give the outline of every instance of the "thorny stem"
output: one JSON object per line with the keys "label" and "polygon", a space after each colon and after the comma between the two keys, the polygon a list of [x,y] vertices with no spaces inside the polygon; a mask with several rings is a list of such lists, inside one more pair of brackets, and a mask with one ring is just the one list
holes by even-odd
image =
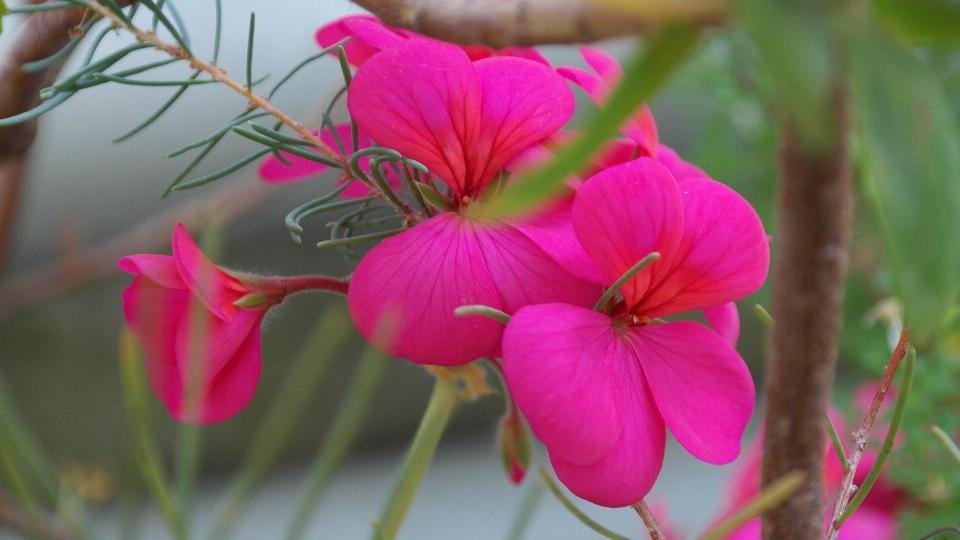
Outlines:
{"label": "thorny stem", "polygon": [[847,461],[848,468],[841,483],[841,489],[835,504],[833,516],[827,535],[827,540],[836,540],[839,530],[838,520],[844,513],[856,488],[853,483],[857,468],[869,438],[869,433],[879,412],[880,407],[901,362],[906,354],[910,334],[910,330],[905,330],[892,354],[891,359],[884,372],[869,408],[861,423],[860,427],[854,434],[854,447]]}
{"label": "thorny stem", "polygon": [[[106,7],[95,0],[90,0],[89,7],[99,15],[110,20],[113,26],[129,31],[140,43],[147,43],[173,57],[180,58],[188,61],[192,68],[205,72],[215,79],[221,82],[248,100],[250,109],[260,108],[270,114],[295,131],[318,150],[338,163],[347,176],[354,177],[350,167],[349,157],[341,155],[332,149],[302,124],[273,106],[266,97],[255,94],[251,88],[230,78],[224,69],[191,55],[181,47],[164,41],[154,32],[141,30],[127,23]],[[421,221],[410,209],[400,206],[395,209],[413,223]],[[369,186],[373,193],[382,198],[389,200],[389,195],[381,190],[377,185]]]}
{"label": "thorny stem", "polygon": [[649,534],[652,540],[667,540],[661,529],[659,522],[650,510],[642,498],[640,501],[632,506],[637,513],[641,518],[646,526]]}

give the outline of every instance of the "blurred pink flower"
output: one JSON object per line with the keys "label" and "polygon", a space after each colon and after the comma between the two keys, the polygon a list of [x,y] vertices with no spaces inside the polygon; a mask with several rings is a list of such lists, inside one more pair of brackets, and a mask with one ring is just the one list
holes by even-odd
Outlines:
{"label": "blurred pink flower", "polygon": [[554,133],[571,117],[574,107],[573,95],[562,78],[545,65],[522,58],[499,56],[472,61],[462,48],[434,40],[409,37],[367,59],[355,74],[348,97],[348,107],[357,124],[375,141],[421,163],[446,184],[452,194],[451,211],[444,211],[420,224],[379,244],[360,262],[352,278],[348,300],[353,318],[360,332],[370,341],[384,324],[398,324],[395,341],[384,348],[386,352],[422,364],[461,365],[482,356],[498,356],[502,324],[481,316],[455,317],[452,310],[462,305],[481,304],[511,313],[528,304],[559,301],[586,306],[599,295],[600,287],[574,277],[550,258],[538,244],[511,223],[471,218],[471,211],[483,198],[490,183],[507,162],[527,147]]}
{"label": "blurred pink flower", "polygon": [[[177,224],[172,241],[173,256],[145,254],[126,257],[117,262],[120,269],[136,276],[123,293],[123,308],[128,327],[145,354],[146,369],[153,391],[177,420],[201,424],[223,421],[238,413],[252,398],[261,372],[260,353],[260,325],[268,305],[258,309],[240,309],[233,303],[254,291],[209,261],[198,248],[182,225]],[[187,385],[191,372],[191,354],[199,354],[202,365],[195,415],[191,417],[188,405]]]}
{"label": "blurred pink flower", "polygon": [[[437,41],[407,30],[389,27],[371,15],[351,15],[333,21],[323,26],[316,32],[315,39],[321,48],[329,47],[348,37],[352,38],[344,47],[348,62],[354,66],[359,67],[380,50],[400,43],[404,40],[412,38]],[[484,46],[460,46],[472,61],[497,56],[511,56],[529,59],[550,66],[549,61],[535,49],[513,47],[497,50]]]}
{"label": "blurred pink flower", "polygon": [[[233,416],[248,404],[254,393],[261,373],[260,348],[260,324],[267,310],[294,292],[313,289],[346,294],[347,285],[339,280],[318,276],[275,278],[227,273],[206,258],[181,224],[177,224],[172,237],[172,256],[145,254],[124,257],[118,261],[119,269],[136,276],[123,293],[124,316],[134,338],[145,353],[146,370],[152,389],[174,418],[180,421],[201,424],[220,422]],[[196,395],[190,395],[191,382],[195,383]],[[193,357],[200,362],[199,366],[191,365]],[[191,376],[199,377],[199,381],[191,381]]]}
{"label": "blurred pink flower", "polygon": [[[263,161],[258,169],[258,173],[261,179],[269,183],[281,184],[302,180],[330,169],[328,165],[316,162],[281,151],[281,155],[289,164],[283,162],[272,154]],[[358,133],[358,148],[353,149],[351,127],[350,123],[341,123],[334,126],[346,152],[346,156],[351,156],[354,152],[371,146],[369,138],[362,131]],[[339,194],[343,198],[358,198],[370,195],[371,189],[361,181],[355,181]],[[339,146],[333,136],[328,129],[324,128],[322,134],[317,130],[312,130],[314,135],[320,135],[321,141],[330,148],[339,151]],[[387,168],[385,178],[392,188],[397,188],[400,184],[399,179],[391,169]],[[366,156],[359,159],[359,164],[362,170],[369,172],[370,157]],[[346,176],[342,175],[337,184],[342,185],[346,180]],[[314,148],[309,147],[310,150],[318,151]]]}
{"label": "blurred pink flower", "polygon": [[[614,507],[635,504],[649,492],[662,466],[667,426],[683,447],[699,459],[716,464],[731,462],[739,454],[741,434],[754,408],[754,386],[748,370],[731,343],[734,308],[722,307],[759,289],[768,274],[769,250],[762,224],[749,203],[725,185],[703,178],[677,181],[662,164],[646,157],[608,168],[584,182],[572,203],[572,227],[587,258],[577,261],[578,275],[599,274],[607,287],[648,254],[658,252],[661,257],[620,288],[623,299],[607,314],[562,302],[525,306],[516,312],[503,334],[503,363],[507,385],[535,434],[546,446],[558,477],[575,495],[600,505]],[[716,332],[691,320],[657,324],[657,318],[694,309],[703,309],[722,322]]]}

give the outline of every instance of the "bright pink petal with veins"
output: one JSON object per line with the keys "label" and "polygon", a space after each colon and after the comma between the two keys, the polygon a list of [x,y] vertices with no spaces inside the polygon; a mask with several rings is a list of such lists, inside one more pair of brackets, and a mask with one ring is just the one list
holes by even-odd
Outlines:
{"label": "bright pink petal with veins", "polygon": [[484,264],[500,297],[501,310],[511,315],[526,305],[559,302],[575,306],[592,307],[602,292],[602,287],[576,277],[558,264],[539,246],[527,236],[512,226],[494,222],[479,222],[474,225],[473,230],[484,260]]}
{"label": "bright pink petal with veins", "polygon": [[173,234],[172,245],[173,257],[180,275],[193,293],[217,316],[225,320],[232,320],[239,309],[232,303],[252,290],[235,278],[227,274],[205,257],[181,223],[177,225]]}
{"label": "bright pink petal with veins", "polygon": [[623,380],[625,367],[631,360],[632,350],[613,332],[611,318],[588,309],[561,304],[542,304],[523,307],[513,316],[503,335],[503,365],[506,382],[514,399],[527,418],[534,433],[548,448],[553,456],[575,464],[586,465],[597,462],[609,453],[620,436],[625,401]]}
{"label": "bright pink petal with veins", "polygon": [[[606,277],[584,250],[576,236],[571,219],[573,199],[561,199],[555,203],[522,220],[510,223],[537,244],[555,261],[563,268],[581,279],[598,284],[608,283]],[[599,295],[593,298],[595,302]]]}
{"label": "bright pink petal with veins", "polygon": [[664,145],[659,145],[656,159],[662,163],[673,175],[678,182],[682,182],[689,179],[698,178],[710,178],[701,168],[681,159],[675,151]]}
{"label": "bright pink petal with veins", "polygon": [[454,189],[460,197],[472,180],[473,166],[468,166],[469,155],[473,155],[478,145],[481,99],[480,82],[472,63],[460,47],[429,40],[413,39],[385,50],[371,58],[355,75],[348,98],[348,108],[361,129],[377,142],[422,163]]}
{"label": "bright pink petal with veins", "polygon": [[660,278],[671,265],[680,242],[684,221],[681,194],[676,182],[665,168],[653,159],[642,158],[604,170],[590,178],[579,191],[573,205],[573,227],[585,251],[605,274],[608,284],[612,284],[638,262],[652,252],[659,252],[661,257],[627,283],[620,291],[624,295],[628,307],[638,303],[650,287],[655,287]]}
{"label": "bright pink petal with veins", "polygon": [[720,304],[740,299],[758,290],[766,279],[769,263],[769,246],[760,220],[755,211],[745,199],[724,184],[707,179],[693,179],[682,183],[684,224],[681,244],[667,274],[643,301],[638,311],[652,318]]}
{"label": "bright pink petal with veins", "polygon": [[160,286],[173,289],[188,289],[187,285],[180,276],[173,257],[164,255],[141,254],[121,258],[118,262],[118,267],[123,271],[135,275],[143,275]]}
{"label": "bright pink petal with veins", "polygon": [[557,74],[547,66],[520,58],[496,57],[473,63],[481,83],[482,95],[482,115],[478,150],[472,188],[477,191],[481,190],[505,164],[524,149],[556,132],[572,117],[575,107],[574,97],[569,88]]}
{"label": "bright pink petal with veins", "polygon": [[[483,316],[455,317],[452,311],[459,306],[480,304],[500,309],[501,303],[485,263],[472,223],[452,213],[445,213],[434,217],[398,235],[383,241],[361,260],[352,278],[348,298],[351,314],[357,327],[367,340],[389,353],[418,363],[450,366],[467,363],[485,354],[498,343],[504,325]],[[381,332],[390,332],[396,335],[393,343],[379,343]]]}
{"label": "bright pink petal with veins", "polygon": [[383,32],[391,32],[374,17],[367,15],[351,15],[331,22],[319,29],[314,36],[320,48],[329,47],[347,37],[354,38],[344,46],[348,62],[355,66],[360,66],[383,48],[383,43],[390,37],[381,35],[377,29],[370,29],[370,26],[379,26]]}
{"label": "bright pink petal with veins", "polygon": [[608,84],[594,74],[579,68],[569,67],[561,67],[556,70],[560,75],[581,87],[591,98],[597,105],[602,105],[609,94],[610,88]]}
{"label": "bright pink petal with veins", "polygon": [[670,430],[685,449],[697,458],[712,464],[730,463],[739,455],[743,431],[753,411],[755,396],[752,378],[739,354],[716,334],[702,325],[688,320],[631,329],[624,334],[632,343],[660,413]]}
{"label": "bright pink petal with veins", "polygon": [[730,302],[721,305],[705,308],[702,311],[707,321],[720,336],[725,341],[732,347],[736,347],[740,331],[740,321],[738,311],[735,302]]}
{"label": "bright pink petal with veins", "polygon": [[577,496],[599,505],[609,507],[622,507],[636,503],[648,494],[660,472],[663,462],[666,436],[663,420],[658,413],[649,388],[634,355],[628,354],[620,359],[625,361],[621,367],[621,377],[618,383],[622,386],[623,404],[622,427],[617,441],[608,454],[598,461],[587,465],[575,465],[561,458],[550,448],[551,461],[559,479]]}

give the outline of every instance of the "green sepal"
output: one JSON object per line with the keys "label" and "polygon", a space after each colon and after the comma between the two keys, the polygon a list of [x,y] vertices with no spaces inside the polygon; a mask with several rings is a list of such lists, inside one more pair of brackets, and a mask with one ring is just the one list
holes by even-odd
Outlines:
{"label": "green sepal", "polygon": [[426,184],[418,183],[416,186],[424,198],[428,202],[442,212],[452,211],[453,207],[452,202],[435,188]]}
{"label": "green sepal", "polygon": [[514,408],[513,414],[509,411],[505,415],[499,425],[497,438],[501,461],[505,473],[510,481],[517,485],[521,483],[532,462],[533,452],[530,434],[526,425]]}
{"label": "green sepal", "polygon": [[274,295],[259,291],[257,292],[252,292],[244,296],[233,303],[234,306],[245,309],[257,309],[269,305],[275,301]]}

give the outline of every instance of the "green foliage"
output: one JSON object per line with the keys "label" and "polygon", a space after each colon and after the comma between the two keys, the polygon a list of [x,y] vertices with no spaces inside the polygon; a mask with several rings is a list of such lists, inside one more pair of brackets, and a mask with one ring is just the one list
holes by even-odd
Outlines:
{"label": "green foliage", "polygon": [[852,87],[857,131],[867,165],[865,183],[872,195],[885,232],[895,291],[905,304],[906,320],[914,329],[914,343],[927,344],[960,290],[960,218],[960,127],[934,75],[914,54],[877,26],[866,24],[851,36]]}
{"label": "green foliage", "polygon": [[954,41],[960,38],[960,0],[913,0],[906,2],[899,0],[874,0],[874,6],[885,22],[902,36],[914,43],[929,44]]}

